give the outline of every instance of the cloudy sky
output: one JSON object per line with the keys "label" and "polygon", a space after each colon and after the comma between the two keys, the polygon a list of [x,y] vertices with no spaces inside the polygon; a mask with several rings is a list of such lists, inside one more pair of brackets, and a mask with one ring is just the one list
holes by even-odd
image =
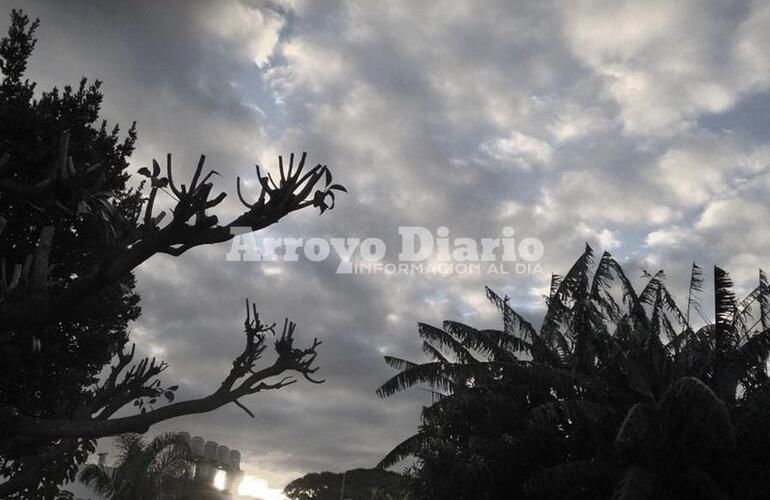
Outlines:
{"label": "cloudy sky", "polygon": [[[492,237],[510,225],[519,237],[536,237],[544,243],[543,273],[409,276],[335,275],[336,261],[271,264],[225,262],[226,246],[196,249],[181,259],[155,258],[137,270],[145,315],[132,329],[142,351],[164,356],[171,365],[165,380],[179,381],[181,396],[200,396],[216,387],[241,347],[242,298],[254,298],[266,320],[279,321],[286,315],[298,322],[300,339],[321,338],[322,387],[300,383],[277,393],[258,395],[247,401],[258,417],[253,421],[235,406],[157,426],[156,430],[185,430],[242,450],[246,471],[278,487],[304,472],[370,466],[417,427],[420,406],[429,399],[417,391],[382,401],[373,392],[391,373],[381,360],[384,353],[421,358],[415,323],[454,319],[485,327],[499,323],[484,295],[484,284],[508,294],[535,321],[549,272],[564,272],[586,242],[628,263],[630,275],[665,266],[673,285],[684,286],[689,262],[727,267],[741,287],[748,287],[759,266],[768,267],[770,171],[770,2],[764,1],[429,2],[243,1],[219,2],[24,2],[25,10],[43,22],[29,74],[44,88],[78,81],[81,75],[104,80],[104,118],[126,125],[138,121],[139,143],[132,162],[136,169],[171,151],[178,169],[191,169],[201,152],[224,177],[218,186],[232,195],[235,175],[253,177],[254,163],[275,167],[277,154],[306,150],[312,162],[327,164],[350,191],[330,214],[297,213],[264,234],[300,237],[380,237],[397,252],[399,225],[448,226],[453,236]],[[221,212],[235,214],[239,206],[231,198]],[[0,0],[3,13],[22,2]]]}

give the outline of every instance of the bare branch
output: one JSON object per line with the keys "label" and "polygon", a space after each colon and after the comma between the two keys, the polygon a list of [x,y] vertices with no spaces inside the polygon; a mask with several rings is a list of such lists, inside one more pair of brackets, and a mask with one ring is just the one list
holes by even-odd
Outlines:
{"label": "bare branch", "polygon": [[275,336],[275,326],[262,323],[254,305],[246,301],[247,316],[244,325],[246,343],[242,352],[234,361],[230,372],[216,391],[206,397],[171,404],[129,417],[111,418],[117,411],[138,398],[155,397],[164,392],[157,377],[167,368],[167,364],[146,358],[129,367],[135,355],[135,345],[128,353],[118,353],[116,363],[96,392],[91,406],[80,410],[80,419],[42,419],[20,415],[12,408],[0,407],[0,434],[9,437],[0,441],[0,450],[5,442],[22,438],[42,438],[51,439],[74,438],[89,439],[129,432],[145,433],[153,424],[175,417],[208,412],[230,403],[234,403],[252,416],[254,414],[238,400],[245,396],[268,390],[277,390],[297,382],[294,378],[285,374],[291,372],[299,373],[311,382],[321,383],[310,376],[319,369],[313,366],[321,342],[315,339],[310,347],[303,349],[293,347],[295,323],[285,320],[281,336],[276,339],[274,346],[277,356],[272,364],[258,370],[256,366],[266,348],[266,335]]}
{"label": "bare branch", "polygon": [[254,413],[238,400],[237,399],[233,401],[233,402],[245,412],[252,418],[256,418],[255,417]]}

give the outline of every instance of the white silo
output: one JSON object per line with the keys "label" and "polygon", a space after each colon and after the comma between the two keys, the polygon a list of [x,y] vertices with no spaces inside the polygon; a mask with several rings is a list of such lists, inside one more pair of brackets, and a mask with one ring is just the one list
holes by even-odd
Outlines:
{"label": "white silo", "polygon": [[230,450],[229,459],[228,463],[232,470],[240,470],[241,453],[237,450],[233,449],[234,450]]}
{"label": "white silo", "polygon": [[204,446],[204,458],[208,460],[215,461],[217,453],[218,445],[215,441],[207,441]]}
{"label": "white silo", "polygon": [[220,445],[217,450],[217,461],[219,465],[223,466],[227,466],[229,463],[229,455],[230,451],[228,447],[224,445]]}
{"label": "white silo", "polygon": [[202,457],[204,453],[204,446],[205,440],[200,436],[195,436],[191,441],[191,449],[193,457]]}
{"label": "white silo", "polygon": [[227,471],[227,490],[231,495],[236,495],[242,479],[243,477],[243,472],[239,470],[233,471]]}

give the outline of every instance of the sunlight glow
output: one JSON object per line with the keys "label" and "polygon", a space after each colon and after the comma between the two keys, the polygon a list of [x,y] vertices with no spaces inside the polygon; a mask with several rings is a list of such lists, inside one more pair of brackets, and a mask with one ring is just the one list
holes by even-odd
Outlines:
{"label": "sunlight glow", "polygon": [[214,488],[220,490],[224,490],[226,486],[226,472],[223,470],[218,470],[214,478],[213,484]]}
{"label": "sunlight glow", "polygon": [[257,478],[252,476],[245,476],[240,483],[238,490],[239,495],[256,497],[265,500],[287,500],[287,497],[284,496],[281,489],[270,488],[266,480]]}

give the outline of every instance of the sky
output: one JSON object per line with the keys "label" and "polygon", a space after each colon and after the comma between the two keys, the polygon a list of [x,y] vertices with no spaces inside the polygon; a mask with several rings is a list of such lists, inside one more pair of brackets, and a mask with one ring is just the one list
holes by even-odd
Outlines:
{"label": "sky", "polygon": [[416,324],[458,320],[479,327],[500,327],[501,320],[484,296],[484,285],[511,296],[511,304],[537,323],[550,273],[564,273],[586,245],[612,252],[634,277],[664,267],[674,290],[686,288],[688,268],[695,259],[708,273],[714,264],[729,270],[740,290],[753,285],[759,267],[768,267],[770,236],[770,1],[461,1],[441,2],[247,1],[23,2],[0,0],[0,14],[21,6],[42,23],[28,75],[43,89],[78,81],[83,75],[105,81],[103,117],[126,128],[136,120],[140,137],[131,167],[136,170],[172,152],[178,176],[190,175],[201,152],[222,176],[216,187],[230,194],[218,213],[225,219],[238,213],[235,176],[255,180],[254,163],[276,169],[278,155],[307,150],[311,164],[326,164],[350,192],[322,217],[308,209],[291,215],[259,236],[381,238],[394,253],[400,248],[398,226],[448,227],[452,237],[497,237],[504,226],[514,228],[516,238],[535,237],[545,246],[539,272],[411,275],[345,275],[334,273],[339,261],[270,263],[226,261],[227,245],[194,249],[178,259],[155,257],[136,270],[144,315],[131,329],[140,351],[165,358],[171,365],[163,380],[180,385],[178,397],[198,397],[216,388],[242,346],[243,298],[254,299],[265,321],[296,320],[299,342],[320,338],[320,386],[304,383],[244,400],[257,416],[253,420],[235,406],[159,424],[152,431],[184,430],[241,450],[245,471],[277,488],[306,472],[371,466],[417,428],[421,405],[430,402],[428,393],[413,390],[382,401],[374,392],[393,372],[383,363],[383,354],[422,360]]}

